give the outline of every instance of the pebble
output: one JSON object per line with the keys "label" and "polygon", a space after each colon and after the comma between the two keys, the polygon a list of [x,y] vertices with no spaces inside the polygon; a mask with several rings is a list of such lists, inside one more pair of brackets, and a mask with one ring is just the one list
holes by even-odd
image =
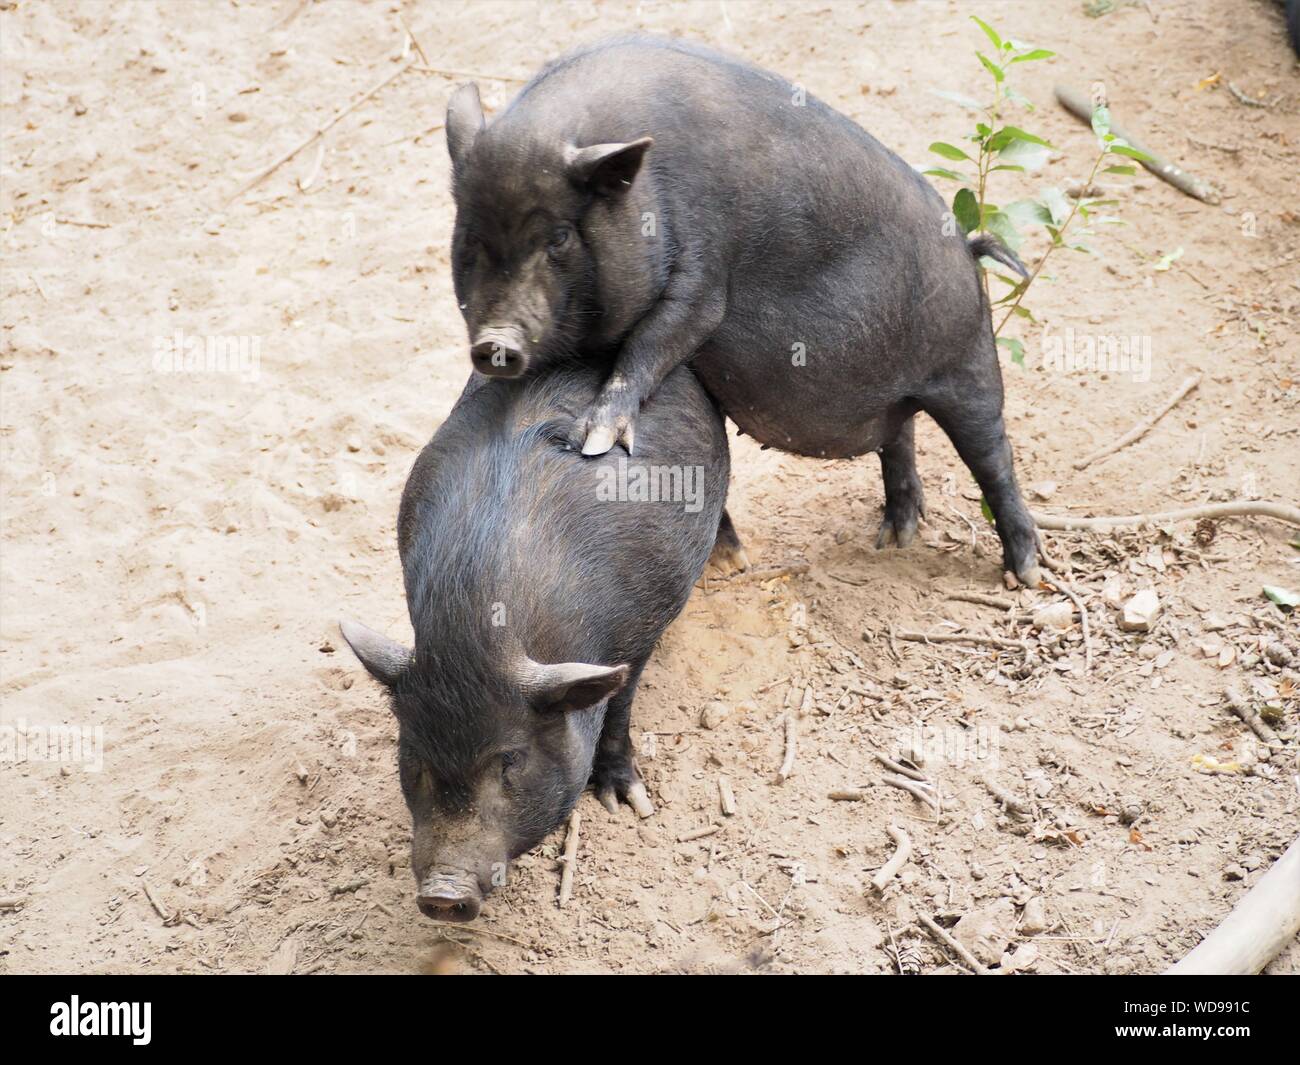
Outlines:
{"label": "pebble", "polygon": [[1042,607],[1035,611],[1032,616],[1032,627],[1037,630],[1048,628],[1063,630],[1070,628],[1073,623],[1073,606],[1067,602],[1055,602]]}
{"label": "pebble", "polygon": [[1143,589],[1130,598],[1124,605],[1118,626],[1124,631],[1133,632],[1145,632],[1150,631],[1161,610],[1160,600],[1154,590]]}
{"label": "pebble", "polygon": [[731,712],[727,705],[718,701],[706,703],[700,712],[700,724],[704,729],[711,730],[718,728]]}
{"label": "pebble", "polygon": [[1049,926],[1044,902],[1040,897],[1033,897],[1025,904],[1020,928],[1022,934],[1031,935],[1045,932]]}

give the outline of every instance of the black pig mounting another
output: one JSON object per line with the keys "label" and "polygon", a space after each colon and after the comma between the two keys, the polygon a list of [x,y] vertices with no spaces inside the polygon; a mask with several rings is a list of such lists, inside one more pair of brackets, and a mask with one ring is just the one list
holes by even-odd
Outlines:
{"label": "black pig mounting another", "polygon": [[765,445],[812,456],[847,457],[879,450],[885,489],[884,517],[876,545],[909,543],[925,510],[913,445],[913,415],[924,410],[943,428],[974,475],[994,514],[1007,568],[1026,584],[1038,583],[1037,535],[1016,483],[1003,417],[1002,379],[977,257],[991,255],[1023,273],[1023,266],[991,237],[967,241],[926,179],[850,120],[778,76],[685,42],[631,37],[602,43],[550,63],[487,125],[473,84],[454,93],[445,118],[456,207],[452,275],[478,371],[512,378],[578,355],[604,357],[613,370],[573,428],[585,454],[603,454],[621,440],[630,454],[641,445],[638,412],[673,368],[691,359],[701,381],[739,427]]}
{"label": "black pig mounting another", "polygon": [[476,374],[411,471],[399,510],[398,537],[415,649],[353,622],[341,622],[342,633],[367,670],[388,688],[398,725],[399,778],[413,821],[412,861],[421,911],[438,920],[472,920],[489,890],[502,883],[509,860],[530,849],[565,819],[590,779],[608,810],[624,799],[643,817],[654,809],[633,763],[628,721],[641,671],[661,634],[684,606],[716,543],[724,553],[735,545],[723,508],[730,471],[723,419],[688,367],[671,372],[641,413],[638,455],[584,459],[568,440],[573,421],[594,398],[604,376],[593,368],[574,365],[544,376],[489,384]]}

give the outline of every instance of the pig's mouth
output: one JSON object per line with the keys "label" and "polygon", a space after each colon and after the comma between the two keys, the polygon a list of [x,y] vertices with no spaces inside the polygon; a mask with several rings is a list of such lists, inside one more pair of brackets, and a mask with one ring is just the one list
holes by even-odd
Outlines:
{"label": "pig's mouth", "polygon": [[418,886],[417,905],[426,916],[439,921],[461,923],[472,921],[479,915],[482,904],[482,895],[477,878],[471,873],[459,869],[444,868],[431,871]]}

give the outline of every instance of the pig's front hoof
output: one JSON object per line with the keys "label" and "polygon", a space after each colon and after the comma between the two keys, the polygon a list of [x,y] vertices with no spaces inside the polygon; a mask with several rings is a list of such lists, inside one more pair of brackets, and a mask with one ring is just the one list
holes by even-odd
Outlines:
{"label": "pig's front hoof", "polygon": [[743,546],[738,543],[732,544],[719,541],[715,543],[708,563],[720,577],[727,578],[743,572],[749,569],[750,562]]}
{"label": "pig's front hoof", "polygon": [[875,548],[879,550],[891,545],[901,548],[907,547],[914,540],[918,527],[918,517],[915,513],[904,518],[894,519],[887,515],[881,523],[875,543]]}
{"label": "pig's front hoof", "polygon": [[1041,580],[1041,568],[1036,564],[1031,563],[1021,567],[1018,571],[1006,570],[1004,574],[1004,583],[1010,590],[1014,590],[1018,587],[1037,589]]}
{"label": "pig's front hoof", "polygon": [[618,814],[620,799],[628,804],[640,819],[648,818],[654,813],[655,809],[643,781],[638,776],[628,780],[614,780],[596,783],[596,797],[603,807],[612,814]]}

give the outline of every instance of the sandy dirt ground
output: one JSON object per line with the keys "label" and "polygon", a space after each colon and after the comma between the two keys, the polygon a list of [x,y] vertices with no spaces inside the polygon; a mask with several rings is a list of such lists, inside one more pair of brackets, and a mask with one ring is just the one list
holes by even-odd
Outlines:
{"label": "sandy dirt ground", "polygon": [[[1051,101],[1052,84],[1104,82],[1120,123],[1225,190],[1218,207],[1191,200],[1147,174],[1115,180],[1128,226],[1097,237],[1098,258],[1060,256],[1032,293],[1025,369],[1006,364],[1008,425],[1033,506],[1057,514],[1125,514],[1248,496],[1295,502],[1300,481],[1300,198],[1300,80],[1274,3],[1151,0],[1092,17],[1070,2],[669,3],[2,2],[3,73],[2,598],[2,718],[12,748],[0,762],[0,972],[944,972],[960,967],[918,919],[953,928],[987,965],[1033,973],[1157,972],[1199,943],[1300,831],[1300,770],[1293,741],[1268,754],[1223,702],[1232,685],[1286,737],[1297,730],[1296,621],[1263,598],[1262,586],[1300,587],[1294,528],[1257,518],[1046,538],[1087,605],[1094,661],[1089,671],[1079,619],[1039,629],[1022,617],[1065,598],[1049,590],[1008,593],[971,478],[933,422],[917,419],[930,519],[908,550],[873,550],[882,497],[878,460],[814,462],[734,441],[731,510],[758,569],[794,568],[775,580],[704,581],[650,663],[635,709],[633,730],[658,812],[644,823],[585,798],[572,901],[557,908],[561,831],[524,858],[474,926],[441,927],[416,912],[391,713],[334,628],[343,614],[409,638],[393,524],[412,458],[449,410],[469,370],[447,262],[452,217],[441,115],[457,81],[474,74],[494,110],[549,56],[629,29],[690,36],[774,69],[849,114],[910,162],[926,162],[929,142],[960,138],[968,118],[933,90],[985,93],[973,13],[1060,56],[1016,71],[1057,154],[1040,176],[1003,175],[1005,199],[1085,176],[1092,135]],[[1138,336],[1150,347],[1150,375],[1045,368],[1047,337]],[[259,185],[241,186],[390,72],[406,53],[403,19],[440,73],[407,70]],[[229,340],[246,358],[227,372],[174,372],[166,354],[178,336]],[[1072,463],[1137,424],[1197,370],[1202,383],[1142,440],[1080,472]],[[1151,632],[1121,632],[1114,607],[1147,588],[1162,605]],[[941,810],[888,783],[875,751],[914,763]],[[910,835],[913,858],[880,896],[869,881],[892,853],[891,824]],[[44,758],[48,728],[89,729],[78,760]],[[906,630],[1004,637],[1026,647],[908,642]],[[777,784],[790,719],[798,736],[793,776]],[[719,777],[734,789],[735,814],[720,811]],[[1268,971],[1300,971],[1294,945]]]}

